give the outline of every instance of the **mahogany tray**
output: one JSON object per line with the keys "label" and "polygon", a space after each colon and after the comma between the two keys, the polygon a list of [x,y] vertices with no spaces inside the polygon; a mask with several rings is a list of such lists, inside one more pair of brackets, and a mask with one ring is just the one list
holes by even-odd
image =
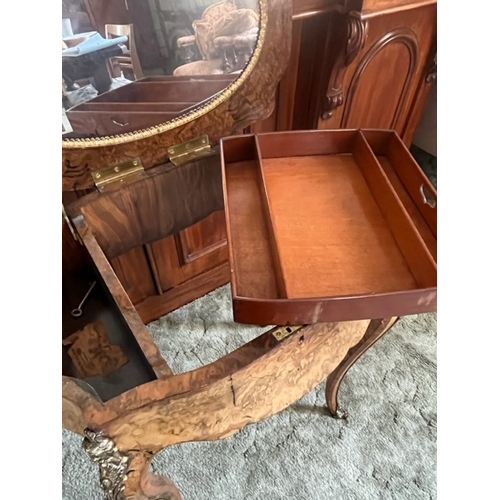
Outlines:
{"label": "mahogany tray", "polygon": [[437,290],[436,258],[437,254],[437,192],[395,132],[382,130],[333,130],[329,131],[305,131],[236,136],[221,139],[223,189],[230,258],[234,318],[236,322],[264,325],[293,325],[389,317],[435,311]]}

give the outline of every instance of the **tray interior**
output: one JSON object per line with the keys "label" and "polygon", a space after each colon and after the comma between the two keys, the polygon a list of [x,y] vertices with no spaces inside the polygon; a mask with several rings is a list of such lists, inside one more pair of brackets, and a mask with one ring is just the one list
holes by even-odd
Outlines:
{"label": "tray interior", "polygon": [[[396,134],[378,130],[364,130],[363,134],[409,215],[414,223],[415,227],[424,241],[433,258],[437,261],[437,213],[436,209],[437,195],[434,187],[413,158],[406,150],[401,140]],[[428,203],[423,202],[423,193],[428,196]]]}
{"label": "tray interior", "polygon": [[[306,298],[374,294],[401,291],[436,286],[435,262],[421,235],[417,231],[363,134],[356,131],[320,133],[308,136],[294,133],[293,139],[273,134],[235,138],[223,146],[226,206],[231,245],[234,294],[239,297],[260,298]],[[431,234],[423,218],[420,225]]]}

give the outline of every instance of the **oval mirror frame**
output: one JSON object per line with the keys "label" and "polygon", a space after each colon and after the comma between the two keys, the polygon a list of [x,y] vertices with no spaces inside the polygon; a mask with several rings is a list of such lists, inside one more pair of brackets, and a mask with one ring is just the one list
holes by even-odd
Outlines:
{"label": "oval mirror frame", "polygon": [[69,191],[95,189],[91,173],[98,169],[114,165],[133,158],[139,158],[145,170],[169,162],[167,149],[172,146],[207,134],[211,144],[216,145],[221,137],[242,133],[245,128],[268,117],[274,109],[276,88],[288,64],[291,49],[292,29],[292,0],[259,0],[261,23],[256,48],[242,74],[227,88],[206,105],[179,119],[147,130],[120,136],[92,139],[75,139],[62,142],[62,191]]}
{"label": "oval mirror frame", "polygon": [[256,0],[259,8],[259,31],[255,48],[247,64],[240,75],[222,91],[207,100],[188,112],[166,122],[143,129],[131,132],[109,136],[86,138],[63,138],[63,148],[76,148],[95,147],[120,144],[152,136],[172,129],[181,126],[190,121],[198,118],[202,115],[209,112],[231,96],[231,95],[241,84],[245,80],[255,67],[261,51],[267,27],[267,6],[268,0]]}
{"label": "oval mirror frame", "polygon": [[62,142],[63,149],[95,148],[96,147],[117,145],[148,138],[179,127],[199,118],[203,115],[209,113],[231,97],[238,88],[243,84],[256,68],[263,49],[269,28],[276,30],[276,26],[268,26],[269,14],[274,17],[275,3],[282,3],[284,7],[289,1],[281,2],[274,0],[257,0],[260,14],[259,31],[255,48],[247,64],[239,76],[223,90],[208,100],[186,113],[167,122],[136,131],[117,135],[89,138],[63,138]]}

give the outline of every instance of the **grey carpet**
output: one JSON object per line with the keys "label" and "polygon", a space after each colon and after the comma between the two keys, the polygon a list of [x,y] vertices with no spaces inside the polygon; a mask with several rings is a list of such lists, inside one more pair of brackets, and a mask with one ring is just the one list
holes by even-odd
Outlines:
{"label": "grey carpet", "polygon": [[[264,421],[248,426],[232,437],[214,442],[185,443],[163,450],[154,458],[152,470],[167,476],[177,484],[185,500],[315,500],[436,499],[436,313],[404,317],[351,368],[341,385],[339,396],[340,404],[348,413],[347,420],[335,420],[327,412],[324,397],[324,383],[282,412]],[[214,360],[267,329],[233,324],[229,287],[224,287],[148,325],[166,360],[175,371],[186,371]],[[102,500],[103,496],[98,484],[98,470],[81,449],[81,437],[63,429],[63,500]]]}

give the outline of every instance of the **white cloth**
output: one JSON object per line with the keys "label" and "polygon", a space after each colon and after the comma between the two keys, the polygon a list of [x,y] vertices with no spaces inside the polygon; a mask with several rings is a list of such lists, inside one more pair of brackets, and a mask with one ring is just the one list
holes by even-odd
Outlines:
{"label": "white cloth", "polygon": [[128,41],[128,37],[124,36],[108,39],[104,38],[97,32],[89,32],[71,36],[63,39],[65,43],[71,42],[73,40],[83,38],[82,42],[75,46],[62,50],[62,57],[75,57],[102,49],[108,47],[120,44],[124,44]]}

